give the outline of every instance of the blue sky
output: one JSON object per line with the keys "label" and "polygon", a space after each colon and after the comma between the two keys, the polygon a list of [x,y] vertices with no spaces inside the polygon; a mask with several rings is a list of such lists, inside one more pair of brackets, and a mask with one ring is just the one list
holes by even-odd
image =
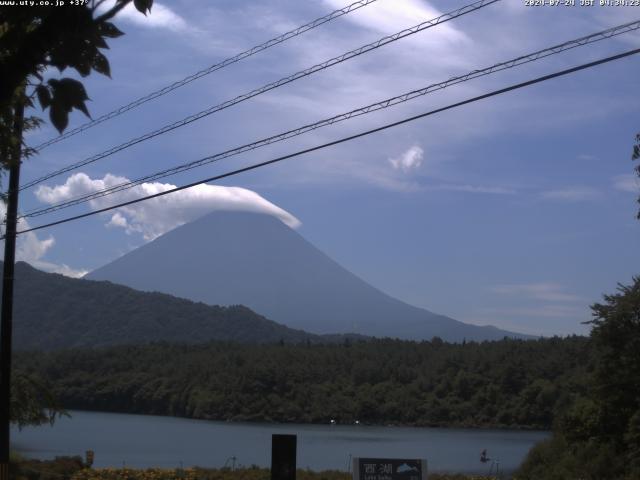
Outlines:
{"label": "blue sky", "polygon": [[[640,131],[637,79],[640,58],[633,57],[460,108],[228,180],[218,186],[205,186],[134,207],[26,235],[19,241],[20,257],[40,268],[73,275],[92,270],[175,227],[216,209],[244,209],[275,214],[339,263],[382,290],[409,303],[471,323],[493,325],[522,332],[547,335],[588,332],[589,305],[640,273],[637,247],[640,236],[635,200],[640,192],[630,156],[635,134]],[[33,208],[214,153],[546,47],[640,18],[640,7],[527,7],[522,0],[504,0],[477,12],[420,33],[248,101],[22,193],[21,211]],[[127,35],[109,43],[113,79],[93,75],[85,80],[94,117],[346,4],[348,0],[221,1],[157,1],[149,18],[127,10],[115,21]],[[449,1],[381,0],[290,41],[199,80],[145,106],[46,149],[24,164],[22,180],[27,181],[235,96],[463,5]],[[157,191],[345,136],[521,81],[639,46],[640,37],[635,33],[573,50],[530,64],[452,87],[395,107],[320,130],[118,195],[117,200]],[[29,221],[31,226],[111,204],[108,199]],[[28,137],[36,145],[56,134],[48,126]],[[71,128],[85,121],[81,114],[72,115]]]}

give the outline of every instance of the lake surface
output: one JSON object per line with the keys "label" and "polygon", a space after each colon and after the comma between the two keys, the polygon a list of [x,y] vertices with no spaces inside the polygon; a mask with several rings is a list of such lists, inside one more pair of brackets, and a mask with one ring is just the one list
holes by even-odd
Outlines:
{"label": "lake surface", "polygon": [[316,470],[334,469],[348,470],[350,456],[369,457],[384,457],[427,458],[429,471],[451,471],[469,473],[487,473],[491,465],[479,462],[481,450],[486,449],[489,456],[499,460],[501,470],[512,471],[519,465],[533,445],[549,436],[548,432],[515,431],[476,429],[413,428],[409,427],[381,427],[350,425],[254,424],[216,422],[167,417],[71,411],[72,418],[61,418],[53,426],[29,427],[22,430],[12,429],[12,448],[29,457],[45,459],[65,455],[83,455],[89,449],[95,452],[95,467],[120,466],[173,468],[183,466],[221,467],[232,463],[231,457],[236,456],[236,465],[249,466],[253,464],[265,467],[270,466],[271,434],[297,434],[298,467]]}

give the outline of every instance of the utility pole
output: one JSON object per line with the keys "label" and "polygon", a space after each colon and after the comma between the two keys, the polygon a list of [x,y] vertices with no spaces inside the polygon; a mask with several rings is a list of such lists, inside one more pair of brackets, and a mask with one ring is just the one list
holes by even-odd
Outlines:
{"label": "utility pole", "polygon": [[9,177],[9,185],[7,199],[7,205],[3,275],[1,316],[0,321],[0,480],[9,480],[10,421],[11,372],[13,293],[18,200],[24,109],[24,102],[23,95],[19,95],[14,112],[14,120],[13,129],[17,144],[9,160]]}

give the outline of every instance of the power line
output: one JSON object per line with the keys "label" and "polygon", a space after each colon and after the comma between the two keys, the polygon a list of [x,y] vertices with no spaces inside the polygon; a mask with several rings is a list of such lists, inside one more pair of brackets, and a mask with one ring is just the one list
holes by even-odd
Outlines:
{"label": "power line", "polygon": [[331,67],[406,37],[485,7],[502,0],[480,0],[391,35],[382,38],[372,43],[363,46],[278,80],[219,104],[213,106],[168,125],[130,140],[100,153],[26,183],[22,186],[21,190],[31,187],[49,179],[95,162],[135,145],[171,131],[264,93]]}
{"label": "power line", "polygon": [[23,217],[34,217],[62,209],[113,193],[131,188],[144,182],[159,179],[233,156],[305,133],[313,130],[403,102],[461,82],[534,61],[573,48],[605,39],[640,28],[640,21],[635,21],[573,40],[479,70],[475,70],[465,75],[450,78],[449,80],[379,102],[308,125],[210,156],[191,162],[138,178],[138,179],[117,185],[51,206],[27,212]]}
{"label": "power line", "polygon": [[377,1],[378,0],[360,0],[340,9],[336,10],[326,15],[281,35],[208,67],[160,89],[116,109],[66,132],[62,135],[53,138],[35,147],[36,150],[41,150],[47,147],[120,115],[196,80],[265,50],[293,38],[333,20]]}
{"label": "power line", "polygon": [[132,188],[145,182],[152,181],[186,171],[297,136],[317,129],[399,104],[444,88],[476,78],[535,61],[567,50],[613,37],[640,28],[640,20],[611,28],[522,56],[462,75],[453,77],[443,82],[438,83],[372,104],[307,125],[206,157],[154,173],[95,192],[87,194],[47,207],[32,210],[24,214],[21,218],[38,216],[43,215]]}
{"label": "power line", "polygon": [[513,85],[443,107],[439,108],[395,122],[339,139],[256,164],[204,179],[168,190],[96,210],[88,213],[81,214],[20,231],[15,234],[22,234],[66,223],[102,213],[173,193],[199,185],[233,176],[299,156],[366,136],[426,117],[478,101],[559,77],[563,76],[626,57],[640,53],[640,48],[638,48],[577,66]]}

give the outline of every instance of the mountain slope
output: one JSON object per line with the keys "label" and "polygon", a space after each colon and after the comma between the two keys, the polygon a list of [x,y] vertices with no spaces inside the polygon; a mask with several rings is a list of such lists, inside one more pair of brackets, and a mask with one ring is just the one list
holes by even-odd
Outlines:
{"label": "mountain slope", "polygon": [[42,272],[20,261],[16,266],[14,306],[14,348],[19,349],[42,349],[46,350],[77,347],[88,347],[146,343],[156,341],[200,343],[212,340],[243,342],[298,342],[343,341],[337,337],[325,338],[288,328],[267,319],[242,306],[221,307],[202,304],[164,294],[140,292],[124,286],[65,277],[61,275]]}
{"label": "mountain slope", "polygon": [[315,333],[356,333],[375,336],[387,336],[408,339],[429,339],[436,335],[449,341],[500,339],[504,336],[520,336],[496,328],[470,325],[406,304],[379,291],[339,265],[278,220],[268,215],[239,212],[216,212],[178,228],[87,275],[88,279],[107,280],[145,291],[158,291],[209,304],[231,305],[242,304],[285,325]]}

